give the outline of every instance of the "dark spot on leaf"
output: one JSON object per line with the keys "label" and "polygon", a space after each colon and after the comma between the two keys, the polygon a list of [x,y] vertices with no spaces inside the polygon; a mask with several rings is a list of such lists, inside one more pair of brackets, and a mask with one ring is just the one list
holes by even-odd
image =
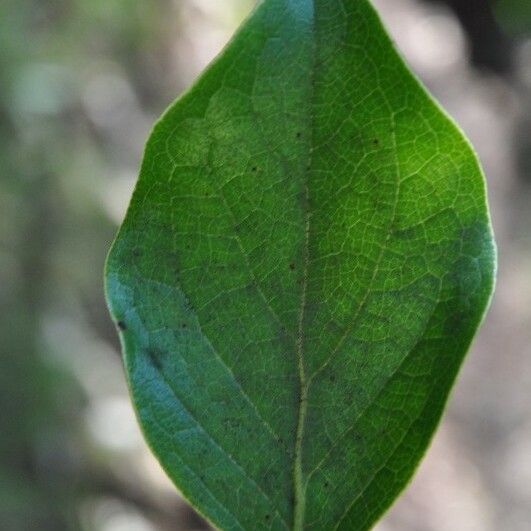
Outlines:
{"label": "dark spot on leaf", "polygon": [[186,323],[182,323],[181,327],[183,328],[181,329],[185,329],[187,328],[187,324]]}
{"label": "dark spot on leaf", "polygon": [[271,517],[270,514],[266,514],[265,516],[265,520],[268,521],[269,521]]}
{"label": "dark spot on leaf", "polygon": [[332,375],[330,375],[329,379],[331,383],[335,383],[336,379],[336,377],[333,373]]}
{"label": "dark spot on leaf", "polygon": [[301,138],[302,134],[301,132],[297,132],[296,136],[297,138]]}
{"label": "dark spot on leaf", "polygon": [[253,172],[256,172],[258,170],[257,166],[253,166],[252,169]]}
{"label": "dark spot on leaf", "polygon": [[118,328],[122,331],[123,331],[127,330],[127,326],[124,321],[120,320],[116,322],[116,324]]}
{"label": "dark spot on leaf", "polygon": [[293,262],[289,264],[290,271],[291,269],[292,271],[295,270],[296,266],[295,267],[295,262],[294,264]]}
{"label": "dark spot on leaf", "polygon": [[330,487],[329,486],[329,482],[327,481],[325,481],[324,486],[326,488]]}
{"label": "dark spot on leaf", "polygon": [[373,143],[375,146],[379,145],[380,142],[379,139],[375,139],[374,138]]}
{"label": "dark spot on leaf", "polygon": [[167,354],[157,349],[153,348],[148,348],[145,352],[153,365],[158,371],[162,371],[165,359]]}

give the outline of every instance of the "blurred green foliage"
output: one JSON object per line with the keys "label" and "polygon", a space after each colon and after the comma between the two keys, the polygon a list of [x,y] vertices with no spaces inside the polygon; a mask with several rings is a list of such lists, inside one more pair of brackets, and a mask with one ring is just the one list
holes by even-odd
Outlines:
{"label": "blurred green foliage", "polygon": [[500,24],[509,34],[522,35],[531,35],[531,2],[528,0],[495,0],[494,5],[495,13]]}

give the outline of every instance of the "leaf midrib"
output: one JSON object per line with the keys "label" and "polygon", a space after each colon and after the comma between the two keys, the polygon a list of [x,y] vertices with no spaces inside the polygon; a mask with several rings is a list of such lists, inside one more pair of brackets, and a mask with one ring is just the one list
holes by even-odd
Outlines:
{"label": "leaf midrib", "polygon": [[[294,484],[294,508],[293,531],[302,531],[304,527],[307,482],[303,481],[302,459],[305,425],[308,406],[308,395],[310,386],[314,379],[328,363],[352,329],[369,293],[391,233],[388,231],[385,244],[380,252],[370,285],[364,297],[359,305],[352,325],[348,326],[339,343],[323,366],[307,377],[304,362],[304,320],[307,303],[307,294],[309,262],[309,247],[311,222],[309,177],[312,167],[314,121],[313,104],[316,86],[315,75],[318,63],[316,59],[317,51],[317,45],[315,37],[316,22],[315,11],[315,0],[310,0],[312,4],[312,17],[310,30],[312,38],[310,78],[309,84],[310,100],[309,110],[310,134],[307,163],[303,171],[304,181],[305,235],[303,266],[303,276],[296,348],[299,373],[300,397],[295,444],[293,476]],[[397,174],[397,184],[392,219],[395,220],[400,187],[400,167],[397,155],[396,125],[393,123],[392,132],[393,148]],[[394,116],[391,105],[387,102],[394,123]]]}
{"label": "leaf midrib", "polygon": [[313,103],[315,91],[316,45],[315,34],[315,1],[311,0],[311,21],[310,25],[311,43],[311,63],[309,75],[309,116],[307,121],[309,124],[310,138],[307,142],[308,146],[307,160],[303,170],[303,179],[304,193],[303,198],[304,218],[303,277],[298,325],[298,331],[296,347],[300,392],[294,455],[293,477],[294,499],[293,531],[301,531],[304,527],[304,523],[306,504],[306,491],[303,479],[302,462],[302,456],[305,426],[307,413],[309,384],[307,380],[304,359],[304,322],[307,298],[309,263],[309,249],[311,221],[309,180],[312,164],[312,154],[314,123]]}

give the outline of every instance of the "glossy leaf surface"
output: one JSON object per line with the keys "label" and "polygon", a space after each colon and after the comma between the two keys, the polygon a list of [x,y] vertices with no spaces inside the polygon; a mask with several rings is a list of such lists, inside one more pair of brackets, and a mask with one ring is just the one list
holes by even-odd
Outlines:
{"label": "glossy leaf surface", "polygon": [[482,173],[467,141],[418,83],[400,59],[367,0],[265,0],[192,89],[165,113],[150,137],[136,191],[106,266],[107,299],[121,332],[127,374],[138,417],[150,446],[177,487],[215,526],[224,529],[364,530],[370,528],[409,480],[436,427],[459,366],[484,313],[493,286],[494,252]]}

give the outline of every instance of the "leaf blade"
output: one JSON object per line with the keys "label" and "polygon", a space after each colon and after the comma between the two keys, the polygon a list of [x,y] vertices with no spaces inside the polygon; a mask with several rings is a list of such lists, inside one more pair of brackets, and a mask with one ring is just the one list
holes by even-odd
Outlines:
{"label": "leaf blade", "polygon": [[233,42],[190,92],[169,110],[150,137],[139,182],[126,219],[108,260],[107,293],[113,316],[128,325],[122,336],[130,388],[146,436],[171,478],[199,510],[222,529],[367,529],[406,484],[430,439],[463,356],[484,311],[492,288],[494,252],[481,171],[465,140],[404,67],[367,2],[271,0],[261,5]]}

